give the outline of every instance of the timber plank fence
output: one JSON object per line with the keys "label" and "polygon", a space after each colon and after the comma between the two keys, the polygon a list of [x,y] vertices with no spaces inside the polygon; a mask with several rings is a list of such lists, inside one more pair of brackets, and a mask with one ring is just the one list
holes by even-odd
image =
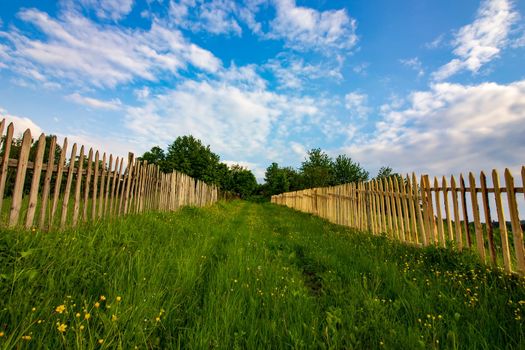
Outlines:
{"label": "timber plank fence", "polygon": [[484,172],[480,172],[479,183],[473,174],[469,173],[467,186],[464,176],[460,175],[458,183],[452,175],[449,183],[444,176],[440,181],[435,177],[432,182],[428,175],[422,175],[418,181],[416,175],[394,176],[386,179],[290,192],[272,196],[271,202],[316,215],[335,223],[370,232],[375,235],[384,234],[393,239],[421,246],[436,245],[447,247],[451,246],[460,249],[475,249],[482,260],[496,267],[503,267],[506,272],[517,272],[525,276],[525,252],[523,238],[523,230],[518,211],[518,197],[523,200],[525,183],[525,167],[521,167],[521,187],[516,187],[511,173],[508,168],[504,172],[504,187],[500,182],[500,178],[496,169],[491,172],[492,187],[487,186],[487,177]]}
{"label": "timber plank fence", "polygon": [[[14,124],[10,123],[2,140],[0,159],[0,226],[34,228],[47,229],[75,226],[81,222],[95,221],[105,217],[121,216],[130,213],[140,213],[148,211],[172,211],[186,205],[205,206],[213,203],[229,194],[221,192],[217,187],[192,178],[179,172],[163,173],[158,166],[137,160],[129,152],[126,163],[124,157],[117,157],[89,149],[86,154],[85,146],[72,145],[68,161],[68,139],[64,139],[62,146],[57,145],[56,136],[47,137],[42,133],[34,145],[29,128],[24,133],[21,141],[13,138]],[[0,135],[4,135],[5,119],[0,122]]]}

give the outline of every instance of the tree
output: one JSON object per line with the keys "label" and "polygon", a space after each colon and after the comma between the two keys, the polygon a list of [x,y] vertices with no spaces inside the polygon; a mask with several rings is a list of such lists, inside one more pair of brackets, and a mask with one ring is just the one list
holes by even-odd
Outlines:
{"label": "tree", "polygon": [[265,175],[265,184],[264,191],[267,196],[278,194],[285,192],[298,190],[303,188],[300,174],[294,169],[290,167],[280,168],[277,163],[273,162],[266,170]]}
{"label": "tree", "polygon": [[165,166],[166,168],[166,166],[165,162],[166,158],[164,151],[158,146],[153,146],[150,151],[145,152],[142,156],[143,157],[139,157],[139,160],[143,160],[148,162],[148,164],[155,164],[160,166],[161,170],[166,172]]}
{"label": "tree", "polygon": [[353,162],[351,158],[345,155],[339,155],[333,163],[333,179],[334,185],[357,182],[367,181],[369,177],[369,173],[365,169],[361,167],[359,163]]}
{"label": "tree", "polygon": [[333,174],[332,159],[319,148],[308,151],[307,158],[302,164],[300,170],[302,174],[306,188],[322,187],[331,185],[333,182]]}
{"label": "tree", "polygon": [[246,198],[254,193],[258,185],[255,177],[253,173],[249,170],[239,165],[234,165],[230,167],[231,177],[231,188],[228,189],[231,191],[237,193],[242,197],[240,198]]}
{"label": "tree", "polygon": [[218,184],[219,181],[217,172],[219,165],[219,156],[211,151],[209,146],[204,146],[200,140],[190,136],[178,137],[168,148],[165,158],[165,167],[164,171],[169,172],[175,170],[182,172],[194,178],[199,179],[207,183],[213,183]]}
{"label": "tree", "polygon": [[393,170],[391,167],[387,166],[384,166],[380,168],[376,177],[374,178],[377,180],[385,179],[391,177],[391,176],[395,176],[399,177],[401,176],[397,173],[393,172]]}

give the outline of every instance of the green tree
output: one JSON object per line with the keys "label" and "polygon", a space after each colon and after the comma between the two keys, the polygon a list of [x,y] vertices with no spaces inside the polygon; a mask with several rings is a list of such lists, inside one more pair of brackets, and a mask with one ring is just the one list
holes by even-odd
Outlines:
{"label": "green tree", "polygon": [[253,173],[249,170],[239,165],[234,165],[230,167],[231,179],[231,187],[228,189],[231,191],[239,194],[242,198],[246,198],[251,195],[254,194],[258,186],[256,179]]}
{"label": "green tree", "polygon": [[153,146],[150,151],[145,152],[140,158],[139,156],[139,160],[143,160],[148,162],[148,164],[154,164],[159,165],[162,171],[167,172],[166,165],[166,156],[163,150],[158,146]]}
{"label": "green tree", "polygon": [[351,158],[345,155],[339,155],[333,163],[333,181],[334,185],[356,182],[367,181],[369,177],[369,173],[365,169],[361,167],[359,163],[353,162]]}
{"label": "green tree", "polygon": [[168,147],[165,158],[165,167],[164,171],[169,172],[175,170],[182,172],[194,178],[199,179],[207,183],[213,183],[217,184],[219,181],[217,172],[219,165],[219,156],[211,151],[209,146],[204,146],[200,140],[190,135],[179,137]]}
{"label": "green tree", "polygon": [[377,180],[384,179],[388,178],[392,176],[400,177],[400,175],[399,174],[394,172],[392,168],[388,166],[384,166],[380,168],[376,177],[374,178]]}
{"label": "green tree", "polygon": [[331,158],[319,148],[308,151],[306,160],[302,164],[300,170],[303,176],[304,184],[306,188],[322,187],[331,185],[333,182],[333,163]]}

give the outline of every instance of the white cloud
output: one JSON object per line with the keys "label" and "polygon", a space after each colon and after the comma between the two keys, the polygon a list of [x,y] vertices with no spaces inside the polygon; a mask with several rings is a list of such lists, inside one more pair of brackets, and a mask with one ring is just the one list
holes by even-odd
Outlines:
{"label": "white cloud", "polygon": [[400,62],[401,63],[406,66],[414,70],[418,73],[418,77],[422,77],[425,73],[424,69],[421,62],[418,57],[412,57],[414,58],[406,59],[401,59]]}
{"label": "white cloud", "polygon": [[66,98],[74,102],[91,108],[104,110],[108,110],[113,111],[122,109],[122,102],[118,99],[106,100],[102,100],[94,98],[82,96],[77,93],[75,93],[68,96]]}
{"label": "white cloud", "polygon": [[351,113],[353,117],[363,118],[362,119],[366,118],[371,111],[371,109],[368,105],[368,96],[365,94],[357,92],[351,92],[345,95],[345,106]]}
{"label": "white cloud", "polygon": [[[185,69],[190,65],[207,72],[216,72],[221,66],[221,61],[210,52],[187,41],[179,31],[168,29],[159,22],[154,20],[149,30],[121,28],[117,26],[97,24],[73,11],[64,11],[59,19],[53,19],[46,14],[35,9],[29,9],[20,11],[19,17],[26,22],[30,22],[42,32],[41,39],[31,39],[16,28],[6,32],[0,32],[0,37],[4,37],[13,45],[8,51],[8,64],[15,69],[33,69],[44,76],[62,80],[66,79],[78,85],[89,83],[98,87],[112,87],[139,79],[155,81],[160,74],[170,74],[176,76],[179,70]],[[21,73],[27,77],[34,78],[27,74]]]}
{"label": "white cloud", "polygon": [[276,17],[271,23],[271,31],[268,37],[280,39],[284,39],[288,47],[302,51],[313,50],[328,54],[326,50],[337,49],[349,49],[355,46],[358,39],[355,32],[357,24],[355,19],[351,18],[347,13],[345,9],[336,10],[318,11],[314,9],[295,5],[295,0],[275,0],[276,12]]}
{"label": "white cloud", "polygon": [[297,142],[290,142],[290,146],[292,150],[298,157],[302,159],[306,157],[307,153],[305,146]]}
{"label": "white cloud", "polygon": [[360,74],[364,76],[368,75],[367,74],[367,68],[368,68],[370,64],[368,62],[364,62],[356,65],[351,69],[357,74]]}
{"label": "white cloud", "polygon": [[170,0],[169,9],[170,16],[176,26],[196,31],[204,31],[214,34],[230,34],[241,35],[242,30],[239,24],[235,18],[235,14],[239,12],[239,7],[235,1],[227,0],[212,0],[207,2],[200,0]]}
{"label": "white cloud", "polygon": [[376,130],[372,137],[363,136],[345,150],[369,167],[374,168],[387,164],[402,172],[413,171],[438,175],[446,175],[459,172],[485,170],[522,165],[525,148],[523,137],[525,130],[525,81],[520,81],[507,85],[502,85],[495,83],[485,83],[473,86],[445,83],[435,84],[427,91],[419,91],[412,93],[408,100],[410,104],[405,108],[384,108],[385,116],[376,126]]}
{"label": "white cloud", "polygon": [[273,74],[278,83],[280,88],[298,90],[303,89],[308,82],[317,79],[329,79],[338,82],[344,78],[341,73],[342,65],[342,61],[337,62],[335,65],[325,61],[321,64],[313,64],[307,63],[301,58],[284,54],[280,54],[275,58],[270,60],[265,64],[265,68],[269,69]]}
{"label": "white cloud", "polygon": [[106,19],[117,20],[122,19],[130,13],[132,9],[134,0],[80,0],[80,3],[86,8],[93,9],[98,17],[102,19]]}
{"label": "white cloud", "polygon": [[439,81],[444,80],[462,70],[468,70],[475,73],[478,72],[481,67],[499,56],[500,51],[508,45],[508,37],[512,26],[519,20],[519,14],[512,7],[510,0],[484,0],[477,12],[477,16],[474,22],[463,27],[457,32],[453,41],[454,48],[453,53],[458,57],[441,67],[433,75],[434,79]]}
{"label": "white cloud", "polygon": [[6,122],[4,131],[4,135],[9,124],[9,123],[13,123],[14,127],[14,137],[21,137],[25,130],[30,129],[32,137],[37,137],[42,133],[42,129],[35,123],[30,119],[26,117],[17,116],[17,115],[10,114],[7,110],[0,107],[0,120],[5,118]]}
{"label": "white cloud", "polygon": [[445,38],[444,34],[440,34],[440,35],[430,42],[426,43],[425,44],[424,46],[428,49],[436,49],[442,46],[444,42],[444,38]]}
{"label": "white cloud", "polygon": [[306,98],[294,98],[255,88],[247,89],[223,82],[193,81],[189,80],[182,83],[172,90],[148,100],[140,107],[128,108],[126,121],[127,127],[147,144],[169,143],[179,135],[191,134],[209,144],[213,150],[230,158],[265,157],[266,148],[271,145],[271,139],[275,134],[294,132],[294,127],[303,128],[319,111],[314,100]]}

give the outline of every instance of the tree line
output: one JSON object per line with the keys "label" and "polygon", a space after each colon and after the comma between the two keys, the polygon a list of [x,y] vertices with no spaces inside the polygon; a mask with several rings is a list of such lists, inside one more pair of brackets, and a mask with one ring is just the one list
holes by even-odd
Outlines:
{"label": "tree line", "polygon": [[[158,146],[153,147],[150,151],[145,152],[140,159],[159,165],[160,169],[165,172],[176,170],[208,183],[213,183],[223,190],[238,193],[242,198],[261,199],[267,199],[274,194],[316,187],[330,186],[353,182],[366,181],[370,179],[369,173],[359,164],[346,155],[340,155],[333,159],[326,153],[319,148],[308,151],[305,159],[298,170],[291,167],[280,167],[275,161],[266,170],[263,184],[258,184],[252,171],[239,165],[229,166],[220,162],[220,157],[211,150],[209,145],[205,146],[202,141],[190,135],[179,137],[164,150]],[[384,178],[396,175],[390,167],[385,166],[381,168],[375,178]]]}

